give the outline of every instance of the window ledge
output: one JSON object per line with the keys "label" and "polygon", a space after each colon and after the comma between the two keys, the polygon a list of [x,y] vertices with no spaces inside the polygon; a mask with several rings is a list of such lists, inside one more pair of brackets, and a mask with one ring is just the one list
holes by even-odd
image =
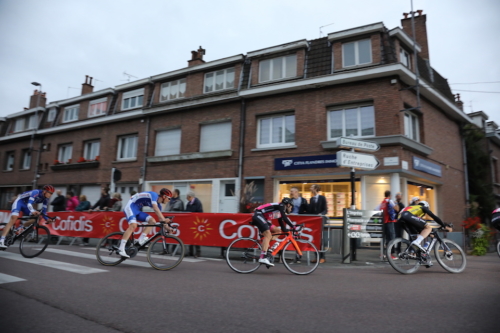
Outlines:
{"label": "window ledge", "polygon": [[137,161],[137,158],[132,158],[134,159],[129,159],[117,160],[110,162],[114,164],[116,163],[120,163],[135,162]]}
{"label": "window ledge", "polygon": [[261,82],[259,81],[258,83],[250,85],[252,86],[250,87],[258,87],[272,84],[277,83],[296,80],[304,78],[304,76],[302,75],[298,75],[298,76],[283,78]]}
{"label": "window ledge", "polygon": [[147,157],[147,161],[151,163],[163,162],[180,161],[185,160],[204,159],[211,158],[228,157],[232,156],[233,152],[232,150],[220,150],[222,151],[200,152],[183,154],[163,156],[155,156]]}
{"label": "window ledge", "polygon": [[257,148],[251,149],[252,152],[257,151],[266,151],[271,150],[288,149],[293,149],[297,148],[297,145],[292,145],[290,146],[283,146],[275,147]]}
{"label": "window ledge", "polygon": [[15,171],[12,169],[10,170],[2,170],[2,172],[5,172],[3,173],[7,172],[11,172]]}
{"label": "window ledge", "polygon": [[95,168],[99,167],[100,163],[99,161],[92,161],[88,162],[84,162],[68,164],[60,164],[52,165],[50,168],[54,171],[65,170],[86,169],[91,168]]}
{"label": "window ledge", "polygon": [[[389,146],[400,145],[405,148],[414,152],[420,153],[426,156],[430,155],[434,149],[421,143],[413,140],[403,135],[391,135],[389,136],[382,136],[365,139],[370,142],[374,142],[382,146]],[[324,149],[340,149],[336,141],[322,141],[321,144]],[[357,139],[356,137],[352,139]]]}

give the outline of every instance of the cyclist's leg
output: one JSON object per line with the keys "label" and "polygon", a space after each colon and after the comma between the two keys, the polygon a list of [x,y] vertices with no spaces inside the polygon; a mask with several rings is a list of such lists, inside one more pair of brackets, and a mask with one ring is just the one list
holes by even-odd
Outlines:
{"label": "cyclist's leg", "polygon": [[254,214],[252,220],[252,224],[258,227],[259,231],[263,234],[262,245],[262,249],[260,257],[259,262],[267,265],[274,266],[266,257],[267,255],[267,251],[269,247],[270,240],[272,239],[272,235],[269,224],[261,213],[258,212]]}
{"label": "cyclist's leg", "polygon": [[[136,216],[137,221],[144,222],[148,222],[149,225],[153,225],[157,222],[156,221],[153,217],[147,214],[147,213],[142,212]],[[139,242],[141,243],[145,240],[147,239],[147,235],[151,232],[152,227],[145,227],[139,238]]]}
{"label": "cyclist's leg", "polygon": [[26,210],[28,215],[30,212],[29,210],[20,199],[16,199],[12,205],[11,211],[11,215],[9,221],[5,227],[1,235],[2,239],[7,235],[10,229],[14,224],[18,218],[21,212],[26,215]]}

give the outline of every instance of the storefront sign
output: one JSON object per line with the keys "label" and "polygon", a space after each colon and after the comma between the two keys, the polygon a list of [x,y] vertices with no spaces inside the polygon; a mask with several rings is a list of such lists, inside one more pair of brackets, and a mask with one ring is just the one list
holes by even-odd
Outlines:
{"label": "storefront sign", "polygon": [[381,148],[380,147],[377,143],[364,141],[341,137],[337,139],[337,145],[341,148],[352,148],[365,151],[377,151]]}
{"label": "storefront sign", "polygon": [[434,175],[440,177],[442,176],[442,173],[441,166],[437,164],[430,162],[427,161],[423,159],[413,156],[413,165],[414,169]]}
{"label": "storefront sign", "polygon": [[291,170],[296,169],[319,168],[333,168],[337,167],[337,157],[335,153],[331,155],[305,156],[300,157],[280,158],[275,158],[275,170]]}
{"label": "storefront sign", "polygon": [[384,166],[398,166],[399,164],[399,157],[384,157]]}
{"label": "storefront sign", "polygon": [[340,166],[366,170],[373,170],[377,168],[380,164],[374,155],[367,154],[355,153],[347,151],[339,151],[337,154],[338,160],[337,164]]}

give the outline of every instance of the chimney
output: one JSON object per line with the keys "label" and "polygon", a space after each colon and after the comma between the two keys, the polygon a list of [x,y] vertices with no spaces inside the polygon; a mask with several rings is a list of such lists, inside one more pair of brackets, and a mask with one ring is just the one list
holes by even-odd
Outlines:
{"label": "chimney", "polygon": [[38,107],[36,106],[45,107],[46,103],[46,93],[42,93],[41,91],[35,90],[34,91],[34,92],[30,99],[29,109]]}
{"label": "chimney", "polygon": [[462,111],[464,111],[463,108],[463,104],[464,104],[460,99],[460,94],[456,94],[455,96],[454,94],[455,99],[455,103],[458,108]]}
{"label": "chimney", "polygon": [[82,90],[81,95],[86,95],[84,94],[92,93],[93,91],[92,80],[93,78],[86,75],[85,83],[83,84],[82,85]]}
{"label": "chimney", "polygon": [[[427,34],[426,25],[426,15],[422,15],[423,10],[417,10],[414,14],[415,31],[415,35],[417,43],[421,46],[421,53],[420,51],[419,56],[429,61],[429,54]],[[412,39],[413,37],[411,19],[411,13],[403,13],[404,17],[401,21],[402,28]]]}
{"label": "chimney", "polygon": [[200,46],[198,50],[196,51],[191,51],[192,55],[192,59],[188,61],[188,67],[189,67],[205,63],[204,59],[203,61],[203,57],[205,54],[205,49],[204,49]]}

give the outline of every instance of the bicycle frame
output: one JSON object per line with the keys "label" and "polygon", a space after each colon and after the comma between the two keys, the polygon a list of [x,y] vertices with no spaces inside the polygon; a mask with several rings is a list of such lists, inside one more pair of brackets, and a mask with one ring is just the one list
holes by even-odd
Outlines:
{"label": "bicycle frame", "polygon": [[[438,244],[444,248],[442,249],[448,252],[450,250],[446,244],[438,233],[437,230],[440,228],[434,228],[431,232],[428,237],[432,238],[431,244],[426,248],[424,253],[426,253],[430,254],[437,242]],[[405,225],[403,225],[403,229],[407,232],[410,238],[410,240],[414,240],[418,234],[410,233],[410,229]]]}
{"label": "bicycle frame", "polygon": [[[13,231],[13,236],[11,239],[10,245],[13,245],[17,239],[24,237],[25,234],[27,234],[32,231],[35,227],[39,225],[39,221],[42,216],[46,218],[47,219],[52,219],[52,218],[46,215],[44,215],[40,214],[40,215],[36,217],[32,216],[25,216],[18,218],[18,220],[23,221],[35,220],[32,224],[25,228],[21,233],[17,234]],[[11,229],[13,229],[15,225],[15,224],[11,226]],[[46,222],[49,223],[51,222]]]}
{"label": "bicycle frame", "polygon": [[280,243],[277,248],[272,251],[272,255],[274,256],[278,254],[281,250],[283,250],[288,240],[290,240],[295,248],[297,250],[298,254],[302,256],[302,252],[299,247],[292,232],[284,232],[286,233],[281,233],[273,234],[273,236],[287,235],[286,236],[286,237],[281,240],[279,240]]}

